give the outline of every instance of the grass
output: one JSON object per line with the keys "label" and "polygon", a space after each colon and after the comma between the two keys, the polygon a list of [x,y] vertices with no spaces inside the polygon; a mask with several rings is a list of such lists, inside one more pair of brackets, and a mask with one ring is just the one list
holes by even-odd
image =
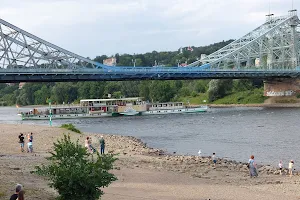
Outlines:
{"label": "grass", "polygon": [[264,103],[264,101],[268,98],[263,96],[263,88],[259,88],[257,89],[251,90],[238,92],[228,95],[221,99],[220,99],[217,100],[211,103],[215,104],[257,104]]}
{"label": "grass", "polygon": [[183,102],[186,104],[190,103],[191,104],[197,105],[201,104],[205,104],[209,103],[210,104],[257,104],[264,103],[264,101],[268,98],[263,96],[264,92],[264,88],[256,88],[258,89],[243,91],[239,92],[235,92],[213,102],[208,102],[208,97],[207,93],[200,93],[195,96],[177,97],[179,98],[175,100],[178,101]]}
{"label": "grass", "polygon": [[62,123],[61,128],[64,128],[71,131],[81,134],[81,131],[74,126],[74,125],[70,123],[71,124],[63,124]]}
{"label": "grass", "polygon": [[206,104],[208,103],[208,95],[205,93],[201,93],[196,96],[192,96],[180,97],[178,99],[179,102],[184,102],[182,103],[188,104],[188,102],[193,105]]}

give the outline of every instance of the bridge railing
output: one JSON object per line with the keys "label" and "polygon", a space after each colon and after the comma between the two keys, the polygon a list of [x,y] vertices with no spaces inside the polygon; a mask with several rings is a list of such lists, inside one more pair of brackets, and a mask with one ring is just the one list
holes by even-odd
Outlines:
{"label": "bridge railing", "polygon": [[179,73],[187,73],[192,72],[190,73],[201,72],[234,72],[232,73],[245,72],[253,71],[260,72],[291,72],[300,71],[300,67],[296,67],[295,69],[264,69],[258,68],[236,69],[205,69],[198,67],[113,67],[109,69],[86,69],[88,68],[82,69],[44,69],[40,68],[38,69],[28,68],[8,69],[0,68],[0,73],[12,73],[16,74],[20,73],[31,74],[47,74],[51,73],[51,74],[55,73],[62,74],[87,74],[118,73],[172,73],[170,72]]}

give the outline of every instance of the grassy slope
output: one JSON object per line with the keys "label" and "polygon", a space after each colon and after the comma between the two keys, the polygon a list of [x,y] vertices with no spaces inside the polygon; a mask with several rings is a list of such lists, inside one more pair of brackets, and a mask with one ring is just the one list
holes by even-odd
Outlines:
{"label": "grassy slope", "polygon": [[[210,103],[215,104],[251,104],[264,103],[264,100],[267,98],[263,96],[263,88],[261,88],[257,89],[238,92],[230,94],[221,99],[219,99],[213,102]],[[179,101],[186,103],[190,102],[190,104],[205,104],[204,100],[208,101],[207,100],[208,98],[207,94],[199,94],[198,96],[194,97],[188,96],[190,97],[181,97],[180,96]]]}

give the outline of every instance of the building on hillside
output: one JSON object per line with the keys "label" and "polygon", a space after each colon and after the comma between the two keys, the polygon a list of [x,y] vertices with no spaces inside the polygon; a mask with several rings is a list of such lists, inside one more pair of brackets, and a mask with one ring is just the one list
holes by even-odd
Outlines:
{"label": "building on hillside", "polygon": [[116,66],[117,62],[116,63],[116,58],[114,57],[110,57],[112,58],[108,58],[104,60],[103,61],[104,66],[105,65],[112,66]]}
{"label": "building on hillside", "polygon": [[23,89],[22,88],[25,84],[25,82],[20,82],[19,85],[19,89]]}

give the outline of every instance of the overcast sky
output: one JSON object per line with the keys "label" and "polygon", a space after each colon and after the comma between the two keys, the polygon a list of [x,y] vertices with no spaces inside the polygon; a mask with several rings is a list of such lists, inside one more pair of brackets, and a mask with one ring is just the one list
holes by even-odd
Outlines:
{"label": "overcast sky", "polygon": [[86,57],[93,58],[98,55],[112,55],[116,53],[142,53],[155,51],[174,51],[183,46],[201,46],[229,39],[237,39],[264,23],[266,14],[270,11],[276,15],[286,15],[288,10],[293,8],[300,9],[300,0],[186,0],[0,0],[0,17],[5,20],[39,37],[68,50]]}

